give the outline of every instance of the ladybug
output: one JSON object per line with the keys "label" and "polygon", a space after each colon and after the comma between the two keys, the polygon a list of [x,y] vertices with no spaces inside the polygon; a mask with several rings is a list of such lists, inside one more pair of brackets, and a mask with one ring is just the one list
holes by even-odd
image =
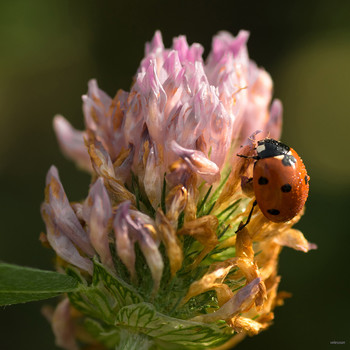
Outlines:
{"label": "ladybug", "polygon": [[240,229],[248,224],[256,203],[265,217],[271,221],[276,222],[285,222],[290,220],[298,214],[302,209],[307,199],[309,190],[309,182],[310,178],[307,174],[307,172],[302,160],[296,152],[296,151],[284,144],[274,139],[266,138],[257,142],[256,150],[257,155],[252,157],[241,155],[237,155],[244,158],[255,159],[252,182],[256,200],[250,213],[247,221]]}

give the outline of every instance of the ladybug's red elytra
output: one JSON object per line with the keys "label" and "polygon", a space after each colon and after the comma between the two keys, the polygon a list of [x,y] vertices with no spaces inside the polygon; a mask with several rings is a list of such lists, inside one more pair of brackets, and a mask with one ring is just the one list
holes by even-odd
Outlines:
{"label": "ladybug's red elytra", "polygon": [[[252,209],[257,204],[266,218],[274,222],[285,222],[290,220],[298,214],[303,208],[308,196],[310,179],[302,160],[294,150],[286,145],[274,139],[266,138],[257,142],[256,149],[257,155],[252,157],[241,155],[237,155],[244,158],[251,158],[255,159],[253,174],[253,186],[256,199]],[[249,222],[252,212],[251,212],[245,225]]]}

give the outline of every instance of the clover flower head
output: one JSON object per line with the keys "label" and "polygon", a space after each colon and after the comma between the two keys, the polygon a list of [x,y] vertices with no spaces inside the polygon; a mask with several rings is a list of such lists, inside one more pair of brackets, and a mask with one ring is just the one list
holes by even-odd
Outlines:
{"label": "clover flower head", "polygon": [[274,306],[282,304],[287,294],[277,291],[280,278],[277,273],[278,256],[283,245],[306,252],[316,247],[306,240],[301,232],[292,228],[302,214],[285,223],[271,222],[257,209],[252,212],[250,223],[245,228],[240,226],[248,216],[255,198],[250,181],[253,161],[236,156],[237,150],[247,157],[254,155],[254,142],[265,137],[280,139],[282,119],[282,103],[272,99],[273,84],[269,74],[249,59],[247,48],[248,31],[240,31],[236,37],[223,31],[213,38],[212,47],[205,61],[202,46],[196,43],[189,46],[185,36],[174,37],[171,49],[165,49],[159,30],[146,45],[145,55],[136,73],[130,92],[119,90],[112,99],[99,88],[95,80],[89,81],[88,94],[83,96],[83,108],[86,130],[76,131],[62,115],[54,117],[54,128],[63,153],[93,177],[87,198],[79,202],[70,203],[63,188],[56,168],[52,166],[46,178],[45,201],[42,206],[42,215],[46,225],[47,241],[56,252],[58,268],[76,277],[84,287],[80,292],[71,293],[58,306],[52,318],[57,344],[67,349],[78,349],[78,343],[91,343],[107,349],[140,347],[146,349],[162,349],[170,345],[183,349],[229,348],[248,335],[257,334],[272,323]]}

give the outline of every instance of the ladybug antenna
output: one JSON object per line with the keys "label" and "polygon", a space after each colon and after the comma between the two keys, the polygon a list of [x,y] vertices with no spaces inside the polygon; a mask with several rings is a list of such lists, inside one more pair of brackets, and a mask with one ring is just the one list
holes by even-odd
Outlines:
{"label": "ladybug antenna", "polygon": [[242,158],[251,159],[257,160],[261,158],[258,156],[248,156],[239,154],[235,154],[238,156]]}
{"label": "ladybug antenna", "polygon": [[245,227],[247,226],[251,219],[254,209],[257,204],[257,203],[256,199],[253,203],[251,210],[248,216],[247,220],[245,224],[240,223],[239,227],[236,231],[235,233],[239,232],[241,230]]}

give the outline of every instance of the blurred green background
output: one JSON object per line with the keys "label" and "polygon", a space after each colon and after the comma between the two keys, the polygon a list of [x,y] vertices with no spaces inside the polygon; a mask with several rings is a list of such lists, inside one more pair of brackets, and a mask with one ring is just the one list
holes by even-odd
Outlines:
{"label": "blurred green background", "polygon": [[[87,80],[97,78],[101,88],[113,96],[118,88],[128,89],[143,54],[144,43],[151,39],[155,30],[160,28],[166,46],[170,46],[172,37],[186,33],[189,43],[202,42],[208,54],[212,36],[220,30],[227,30],[236,35],[239,29],[248,29],[251,33],[248,45],[250,56],[271,74],[275,83],[275,97],[282,99],[284,106],[284,123],[282,140],[296,149],[303,158],[311,177],[311,190],[305,214],[298,226],[309,240],[318,244],[319,250],[305,254],[285,248],[281,256],[280,272],[282,276],[281,289],[293,292],[293,298],[287,300],[285,306],[276,309],[274,325],[267,331],[242,343],[239,349],[311,349],[331,348],[330,341],[334,340],[350,342],[349,299],[350,292],[348,255],[350,240],[347,216],[349,207],[350,183],[349,140],[350,120],[349,116],[350,90],[350,2],[340,1],[263,1],[178,1],[168,2],[157,0],[140,1],[26,0],[0,1],[0,167],[1,203],[0,260],[40,268],[52,269],[53,253],[39,245],[38,234],[44,229],[39,210],[43,197],[45,175],[50,165],[54,164],[59,168],[62,181],[71,200],[78,200],[86,195],[89,177],[78,170],[60,154],[52,129],[52,117],[57,113],[64,114],[78,129],[83,127],[80,96],[87,91]],[[56,350],[50,327],[40,313],[42,302],[0,309],[0,346],[1,350],[35,349]]]}

